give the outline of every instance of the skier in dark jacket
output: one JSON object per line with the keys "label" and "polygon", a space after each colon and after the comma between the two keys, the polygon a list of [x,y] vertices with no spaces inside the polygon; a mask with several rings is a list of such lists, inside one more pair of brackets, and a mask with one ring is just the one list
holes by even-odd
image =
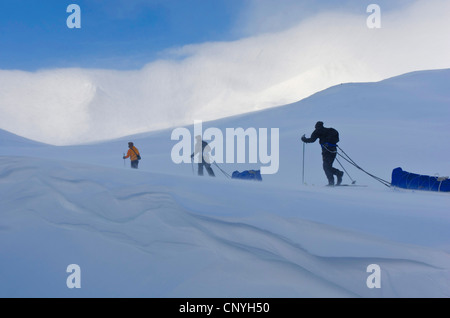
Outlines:
{"label": "skier in dark jacket", "polygon": [[332,128],[327,128],[323,126],[323,122],[320,121],[316,123],[314,132],[312,133],[310,138],[306,138],[304,134],[301,139],[304,143],[314,143],[318,138],[320,144],[322,148],[323,168],[327,178],[329,186],[334,186],[334,175],[337,175],[337,180],[336,185],[341,185],[344,172],[337,169],[332,166],[337,154],[337,143],[339,140],[338,132]]}
{"label": "skier in dark jacket", "polygon": [[203,167],[205,167],[210,177],[215,177],[215,175],[211,167],[211,160],[208,154],[211,150],[211,149],[207,142],[202,140],[201,136],[199,135],[197,136],[196,137],[196,142],[195,146],[194,153],[191,154],[191,159],[193,159],[195,155],[199,154],[198,163],[198,174],[199,176],[203,176]]}

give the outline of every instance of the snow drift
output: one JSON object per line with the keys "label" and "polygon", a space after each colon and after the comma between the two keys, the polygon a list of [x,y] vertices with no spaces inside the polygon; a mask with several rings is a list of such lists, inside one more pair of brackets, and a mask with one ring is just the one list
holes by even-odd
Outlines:
{"label": "snow drift", "polygon": [[[450,70],[416,72],[377,83],[338,85],[294,104],[207,123],[215,127],[280,127],[280,170],[278,174],[264,177],[263,183],[227,179],[218,172],[216,178],[193,177],[190,165],[176,165],[170,161],[170,129],[99,143],[61,147],[35,143],[2,131],[0,137],[0,291],[2,297],[367,297],[450,297],[450,216],[448,212],[449,194],[388,189],[359,171],[346,166],[357,182],[369,186],[358,188],[324,188],[325,178],[321,169],[320,148],[317,144],[308,146],[306,156],[306,186],[300,184],[302,150],[299,136],[312,131],[316,120],[339,129],[342,146],[357,162],[377,175],[389,179],[392,168],[401,165],[415,171],[449,173],[449,147],[442,147],[448,130]],[[123,166],[122,154],[128,140],[133,140],[144,158],[138,171]],[[81,269],[81,289],[68,289],[66,267],[77,263]],[[368,268],[372,263],[381,267],[381,288],[367,288]],[[242,166],[222,164],[227,171],[241,170]]]}

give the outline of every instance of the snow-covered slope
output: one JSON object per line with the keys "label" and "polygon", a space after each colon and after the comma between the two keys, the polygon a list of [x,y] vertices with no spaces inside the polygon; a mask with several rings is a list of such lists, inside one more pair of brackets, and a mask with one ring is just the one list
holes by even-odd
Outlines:
{"label": "snow-covered slope", "polygon": [[[449,194],[392,190],[344,162],[346,169],[357,182],[368,187],[326,189],[318,144],[307,145],[305,160],[307,186],[301,185],[302,153],[301,135],[311,133],[317,119],[340,130],[342,147],[360,166],[389,181],[392,169],[398,166],[422,174],[450,174],[449,149],[444,146],[448,135],[450,70],[413,73],[376,83],[342,85],[334,87],[294,104],[203,124],[205,128],[280,128],[280,169],[277,175],[265,175],[262,183],[229,180],[215,168],[217,178],[193,177],[191,164],[176,165],[171,161],[170,152],[175,142],[170,139],[172,130],[149,133],[98,144],[60,147],[31,143],[4,131],[0,131],[0,296],[5,297],[23,296],[30,297],[375,297],[450,297],[450,216],[448,212]],[[129,140],[133,140],[143,155],[139,170],[131,170],[121,157]],[[77,263],[81,269],[81,289],[68,289],[66,267]],[[366,284],[369,264],[378,264],[381,270],[381,288],[370,289]],[[237,169],[259,168],[258,164],[220,164],[229,173]]]}

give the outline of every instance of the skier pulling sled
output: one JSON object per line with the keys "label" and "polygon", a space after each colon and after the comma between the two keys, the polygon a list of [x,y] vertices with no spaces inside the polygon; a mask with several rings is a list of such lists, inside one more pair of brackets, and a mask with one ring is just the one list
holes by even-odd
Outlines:
{"label": "skier pulling sled", "polygon": [[[336,186],[364,186],[362,185],[355,185],[356,181],[351,178],[351,177],[341,163],[337,158],[338,155],[353,166],[362,171],[379,182],[388,187],[391,187],[391,183],[366,171],[347,155],[341,147],[336,144],[339,142],[339,134],[337,130],[333,128],[327,128],[323,126],[323,122],[320,121],[315,124],[315,131],[312,133],[310,138],[306,138],[304,134],[300,139],[304,142],[303,147],[303,171],[304,169],[304,163],[305,143],[312,143],[319,139],[319,142],[322,148],[323,166],[324,171],[329,182],[327,186],[334,186],[334,176],[337,176]],[[351,180],[352,184],[342,184],[342,180],[344,172],[337,169],[332,166],[335,159]],[[302,178],[304,185],[304,170]],[[340,152],[337,152],[339,148]]]}
{"label": "skier pulling sled", "polygon": [[206,141],[202,140],[202,138],[199,134],[196,138],[196,142],[194,151],[191,155],[192,170],[194,174],[194,169],[193,165],[195,156],[198,155],[198,176],[203,176],[203,168],[205,168],[209,176],[215,177],[214,172],[211,167],[212,164],[216,166],[226,177],[230,179],[235,179],[254,180],[263,181],[259,170],[249,170],[241,172],[235,170],[231,176],[222,169],[218,165],[215,161],[211,160],[210,155],[211,149],[209,145]]}
{"label": "skier pulling sled", "polygon": [[203,168],[205,167],[207,172],[209,176],[214,177],[215,177],[214,171],[212,170],[211,165],[211,160],[209,154],[211,150],[211,148],[207,142],[203,140],[201,136],[199,135],[197,136],[196,137],[196,142],[195,146],[194,151],[191,155],[191,161],[193,164],[194,158],[197,154],[198,156],[198,176],[203,176]]}
{"label": "skier pulling sled", "polygon": [[314,143],[318,138],[322,149],[323,169],[328,180],[328,186],[334,186],[335,184],[334,176],[337,176],[336,185],[341,185],[344,172],[337,169],[333,167],[333,163],[336,158],[337,154],[337,144],[339,141],[339,134],[337,130],[333,128],[328,128],[324,127],[324,123],[322,121],[318,121],[315,126],[315,129],[310,138],[306,138],[304,134],[300,139],[305,143]]}

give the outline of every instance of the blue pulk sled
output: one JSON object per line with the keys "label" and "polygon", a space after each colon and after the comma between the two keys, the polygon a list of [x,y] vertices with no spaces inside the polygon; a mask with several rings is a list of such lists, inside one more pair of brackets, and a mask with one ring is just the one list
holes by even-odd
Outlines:
{"label": "blue pulk sled", "polygon": [[247,170],[242,172],[236,171],[235,170],[232,174],[232,179],[252,180],[257,181],[262,181],[260,170]]}
{"label": "blue pulk sled", "polygon": [[449,177],[443,177],[422,175],[408,172],[403,170],[400,167],[393,170],[392,175],[392,180],[391,185],[395,187],[413,190],[420,190],[442,192],[450,192],[450,181]]}

